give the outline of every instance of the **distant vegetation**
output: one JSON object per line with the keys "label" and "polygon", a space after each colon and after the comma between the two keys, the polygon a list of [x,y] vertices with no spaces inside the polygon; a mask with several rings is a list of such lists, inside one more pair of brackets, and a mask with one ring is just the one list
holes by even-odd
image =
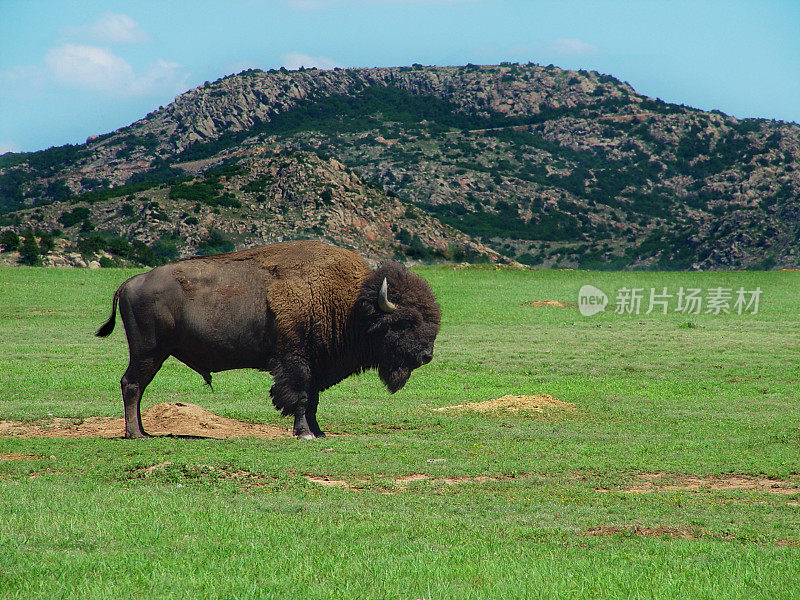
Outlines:
{"label": "distant vegetation", "polygon": [[501,201],[496,206],[497,212],[468,212],[461,204],[436,205],[424,204],[420,205],[444,222],[470,234],[481,238],[502,237],[512,237],[525,240],[573,240],[580,234],[580,223],[576,218],[562,212],[554,211],[545,214],[543,218],[532,219],[526,223],[520,217],[517,207]]}

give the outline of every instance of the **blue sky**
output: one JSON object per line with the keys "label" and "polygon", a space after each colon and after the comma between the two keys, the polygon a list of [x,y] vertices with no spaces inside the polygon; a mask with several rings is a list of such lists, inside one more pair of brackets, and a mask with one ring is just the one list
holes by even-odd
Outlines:
{"label": "blue sky", "polygon": [[247,68],[348,67],[397,66],[419,63],[435,65],[496,64],[502,61],[549,63],[565,68],[597,70],[629,82],[639,93],[708,110],[716,108],[737,117],[763,117],[800,122],[800,0],[773,1],[707,0],[550,1],[474,0],[238,0],[213,1],[134,0],[0,0],[0,152],[40,150],[54,145],[83,142],[89,135],[107,132],[129,124],[188,89]]}

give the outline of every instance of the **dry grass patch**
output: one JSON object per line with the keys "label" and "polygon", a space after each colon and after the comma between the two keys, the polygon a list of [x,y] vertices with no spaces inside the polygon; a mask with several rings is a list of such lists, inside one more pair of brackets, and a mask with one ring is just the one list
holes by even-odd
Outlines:
{"label": "dry grass patch", "polygon": [[[418,482],[430,482],[436,485],[456,485],[466,483],[477,483],[481,484],[508,478],[485,476],[433,477],[429,475],[418,473],[401,476],[388,480],[393,489],[385,489],[380,492],[390,494],[407,490],[410,484]],[[358,479],[350,481],[322,476],[304,476],[307,482],[326,487],[339,487],[350,490],[360,490],[368,488],[371,482],[366,479]],[[384,481],[377,482],[385,485]]]}
{"label": "dry grass patch", "polygon": [[628,526],[598,526],[583,532],[582,535],[589,537],[611,537],[616,535],[637,536],[653,538],[699,540],[703,538],[726,541],[752,542],[773,544],[782,547],[798,547],[800,544],[797,540],[781,539],[767,541],[726,534],[711,533],[698,528],[692,528],[684,526],[666,526],[646,527],[638,525]]}
{"label": "dry grass patch", "polygon": [[558,301],[550,300],[540,300],[538,301],[530,301],[522,303],[524,306],[541,307],[566,307],[566,304]]}
{"label": "dry grass patch", "polygon": [[472,411],[485,412],[508,411],[512,412],[523,411],[544,412],[548,410],[576,410],[575,406],[570,403],[563,402],[548,394],[538,395],[505,395],[501,397],[481,402],[469,403],[443,407],[434,410],[441,411]]}
{"label": "dry grass patch", "polygon": [[44,458],[34,454],[6,453],[0,453],[0,461],[24,460],[39,459]]}
{"label": "dry grass patch", "polygon": [[594,537],[608,537],[621,534],[631,536],[654,537],[664,537],[678,539],[699,539],[705,535],[702,530],[685,527],[668,527],[664,526],[652,527],[644,527],[637,525],[627,527],[615,526],[601,526],[590,529],[584,532],[583,535]]}

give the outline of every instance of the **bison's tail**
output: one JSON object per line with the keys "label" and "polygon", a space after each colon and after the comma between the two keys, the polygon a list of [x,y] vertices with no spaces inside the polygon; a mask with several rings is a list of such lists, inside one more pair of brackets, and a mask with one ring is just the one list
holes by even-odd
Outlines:
{"label": "bison's tail", "polygon": [[98,337],[106,337],[111,334],[114,329],[115,325],[117,307],[120,291],[122,288],[121,286],[115,293],[113,297],[111,314],[108,320],[99,328],[95,334]]}

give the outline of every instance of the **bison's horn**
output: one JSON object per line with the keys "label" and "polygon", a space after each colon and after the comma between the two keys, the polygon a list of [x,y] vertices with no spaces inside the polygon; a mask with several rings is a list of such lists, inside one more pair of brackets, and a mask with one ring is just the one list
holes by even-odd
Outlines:
{"label": "bison's horn", "polygon": [[388,283],[385,277],[380,288],[378,303],[379,308],[384,312],[388,313],[392,313],[397,309],[396,305],[388,300]]}

